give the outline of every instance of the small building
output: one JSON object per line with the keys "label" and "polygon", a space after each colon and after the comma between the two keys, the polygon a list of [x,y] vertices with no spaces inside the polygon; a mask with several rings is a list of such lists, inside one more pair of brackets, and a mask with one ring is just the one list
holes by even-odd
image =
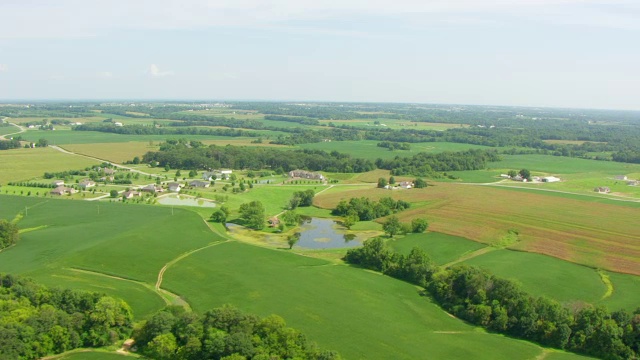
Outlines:
{"label": "small building", "polygon": [[168,188],[169,191],[174,192],[180,192],[181,188],[182,190],[182,185],[179,183],[173,182],[171,182],[167,184]]}
{"label": "small building", "polygon": [[640,181],[638,180],[631,180],[627,182],[627,185],[631,186],[635,186],[640,185]]}
{"label": "small building", "polygon": [[280,225],[280,221],[277,216],[275,216],[268,219],[269,226],[272,227],[276,227]]}
{"label": "small building", "polygon": [[114,124],[113,122],[114,126],[118,127],[122,127],[123,125],[123,123],[119,122],[114,122]]}
{"label": "small building", "polygon": [[93,181],[89,179],[84,179],[78,183],[78,186],[84,190],[88,189],[89,188],[97,186],[95,185],[97,184]]}
{"label": "small building", "polygon": [[628,177],[625,175],[618,175],[613,177],[615,178],[613,179],[618,180],[628,180]]}
{"label": "small building", "polygon": [[505,178],[507,179],[511,177],[507,174],[501,174],[500,176],[501,178]]}
{"label": "small building", "polygon": [[601,187],[596,187],[594,190],[595,192],[608,194],[609,192],[610,194],[610,188],[605,186]]}
{"label": "small building", "polygon": [[115,169],[107,168],[105,168],[107,167],[103,168],[103,173],[106,175],[111,175],[115,174],[116,170]]}
{"label": "small building", "polygon": [[51,183],[55,186],[57,187],[61,186],[65,186],[63,185],[65,184],[63,180],[55,180]]}
{"label": "small building", "polygon": [[141,193],[136,191],[131,190],[123,193],[123,198],[128,199],[135,198],[133,197],[138,197],[142,194]]}
{"label": "small building", "polygon": [[202,188],[206,188],[210,186],[210,182],[199,180],[195,180],[190,182],[189,181],[189,186],[193,187]]}
{"label": "small building", "polygon": [[164,191],[161,187],[157,187],[156,185],[151,184],[141,188],[140,191],[145,192],[154,193],[158,192],[162,192]]}
{"label": "small building", "polygon": [[324,181],[325,177],[321,174],[316,172],[312,172],[304,170],[294,170],[289,172],[289,176],[292,178],[299,178],[316,180],[320,180]]}
{"label": "small building", "polygon": [[104,182],[113,182],[115,178],[113,177],[115,176],[104,176],[100,178],[97,180]]}
{"label": "small building", "polygon": [[68,187],[62,186],[58,186],[49,193],[52,195],[60,195],[73,194],[77,192],[75,189]]}
{"label": "small building", "polygon": [[409,189],[413,188],[414,185],[413,182],[407,181],[403,181],[399,183],[398,186],[405,189]]}
{"label": "small building", "polygon": [[544,177],[542,178],[542,182],[552,183],[553,182],[557,182],[561,181],[561,179],[553,176],[547,176],[549,177]]}
{"label": "small building", "polygon": [[220,170],[219,173],[223,175],[230,175],[232,174],[232,170],[226,169],[222,170]]}
{"label": "small building", "polygon": [[204,172],[202,176],[202,179],[208,181],[213,181],[217,179],[217,177],[215,173],[213,172]]}

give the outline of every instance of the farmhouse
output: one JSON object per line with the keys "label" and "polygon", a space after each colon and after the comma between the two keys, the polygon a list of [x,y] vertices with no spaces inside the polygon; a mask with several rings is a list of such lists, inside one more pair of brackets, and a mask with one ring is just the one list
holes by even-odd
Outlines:
{"label": "farmhouse", "polygon": [[97,184],[93,181],[89,179],[84,179],[78,183],[78,186],[83,189],[85,190],[89,188],[97,186],[95,185]]}
{"label": "farmhouse", "polygon": [[268,220],[269,226],[271,227],[275,227],[279,226],[280,222],[280,221],[277,216],[275,216],[269,219]]}
{"label": "farmhouse", "polygon": [[597,187],[593,190],[596,192],[601,193],[606,193],[604,194],[610,193],[610,188],[605,186],[603,187]]}
{"label": "farmhouse", "polygon": [[398,186],[405,189],[410,189],[414,186],[413,182],[407,181],[403,181],[399,183]]}
{"label": "farmhouse", "polygon": [[180,183],[172,182],[171,182],[167,184],[168,188],[169,191],[174,192],[178,192],[181,190],[182,186]]}
{"label": "farmhouse", "polygon": [[561,179],[553,176],[547,176],[549,177],[544,177],[542,178],[542,182],[552,183],[553,182],[557,182],[561,181]]}
{"label": "farmhouse", "polygon": [[202,179],[208,181],[216,180],[217,178],[215,173],[213,172],[204,172],[202,176]]}
{"label": "farmhouse", "polygon": [[194,180],[189,183],[189,186],[194,187],[202,188],[206,188],[210,186],[210,182],[198,180]]}
{"label": "farmhouse", "polygon": [[103,173],[106,175],[111,175],[115,174],[116,170],[109,168],[105,168],[107,167],[103,168]]}
{"label": "farmhouse", "polygon": [[123,193],[123,197],[126,199],[130,199],[136,197],[138,197],[142,194],[139,192],[130,190]]}
{"label": "farmhouse", "polygon": [[617,175],[613,177],[615,178],[613,179],[618,180],[628,180],[628,177],[625,175]]}
{"label": "farmhouse", "polygon": [[289,172],[289,176],[292,178],[299,178],[310,179],[321,180],[325,180],[325,178],[322,174],[315,172],[311,172],[303,170],[294,170]]}
{"label": "farmhouse", "polygon": [[154,193],[157,192],[163,192],[164,190],[160,187],[156,187],[155,185],[151,184],[146,186],[145,186],[140,189],[141,191],[146,192]]}
{"label": "farmhouse", "polygon": [[52,195],[58,195],[73,194],[77,192],[75,189],[69,187],[59,186],[58,186],[49,193]]}
{"label": "farmhouse", "polygon": [[52,183],[53,185],[57,187],[62,186],[64,185],[64,181],[62,180],[54,180]]}

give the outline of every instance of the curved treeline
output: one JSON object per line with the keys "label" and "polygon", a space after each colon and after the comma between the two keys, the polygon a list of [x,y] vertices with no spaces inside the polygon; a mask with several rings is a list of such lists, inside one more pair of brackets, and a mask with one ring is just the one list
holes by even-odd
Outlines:
{"label": "curved treeline", "polygon": [[131,333],[133,315],[129,306],[123,301],[97,293],[55,288],[47,288],[28,279],[0,273],[0,359],[35,359],[81,347],[100,347],[112,344],[121,339],[125,339]]}
{"label": "curved treeline", "polygon": [[499,157],[496,151],[490,150],[470,150],[459,152],[446,152],[438,154],[419,153],[411,157],[384,160],[378,159],[375,164],[369,160],[350,157],[350,155],[333,151],[329,153],[321,150],[285,150],[270,148],[219,146],[212,145],[205,148],[191,148],[181,143],[170,146],[165,142],[159,152],[148,152],[143,157],[143,161],[149,163],[157,163],[158,167],[168,165],[172,168],[193,169],[225,168],[258,170],[268,168],[282,172],[300,169],[315,171],[350,173],[356,173],[374,170],[376,167],[391,170],[393,174],[398,175],[410,174],[421,176],[431,175],[435,171],[472,170],[485,168],[488,161],[498,161]]}
{"label": "curved treeline", "polygon": [[499,333],[536,342],[545,346],[553,347],[607,359],[637,359],[640,354],[640,307],[631,314],[623,310],[610,312],[604,307],[585,304],[567,307],[554,300],[543,297],[535,297],[523,291],[517,283],[497,277],[480,268],[466,265],[456,265],[446,269],[437,267],[422,250],[415,248],[407,256],[393,252],[380,237],[365,242],[363,247],[349,250],[343,259],[349,263],[375,270],[396,278],[424,287],[443,308],[457,317]]}
{"label": "curved treeline", "polygon": [[262,318],[250,314],[246,314],[231,306],[225,306],[208,311],[201,315],[186,311],[181,307],[167,307],[155,315],[133,334],[139,352],[151,358],[160,360],[171,359],[197,360],[202,359],[247,359],[258,360],[281,359],[318,360],[341,360],[340,355],[333,351],[319,349],[315,344],[308,341],[305,335],[294,329],[287,327],[285,321],[276,314]]}

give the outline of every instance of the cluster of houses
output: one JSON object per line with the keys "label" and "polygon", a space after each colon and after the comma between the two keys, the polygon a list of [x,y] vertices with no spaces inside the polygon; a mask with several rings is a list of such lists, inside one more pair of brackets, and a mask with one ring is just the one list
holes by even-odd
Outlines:
{"label": "cluster of houses", "polygon": [[[531,178],[531,182],[543,182],[547,183],[560,182],[561,180],[560,178],[553,176],[540,177],[538,176],[534,176],[532,177]],[[530,181],[528,179],[524,178],[519,174],[516,174],[518,175],[512,177],[507,174],[500,174],[501,178],[510,179],[514,181],[526,182]]]}
{"label": "cluster of houses", "polygon": [[394,189],[410,189],[414,187],[414,183],[409,181],[403,181],[393,185],[385,185],[384,188],[387,189],[393,190]]}
{"label": "cluster of houses", "polygon": [[290,178],[297,178],[314,180],[318,180],[325,181],[326,178],[321,174],[317,172],[312,172],[304,170],[293,170],[288,173]]}
{"label": "cluster of houses", "polygon": [[207,181],[224,180],[228,180],[231,174],[232,174],[232,170],[216,170],[212,171],[204,172],[202,176],[202,179]]}
{"label": "cluster of houses", "polygon": [[[640,185],[640,180],[634,180],[630,179],[625,175],[617,175],[613,177],[613,179],[619,181],[626,181],[626,184],[630,186],[636,186]],[[611,192],[610,188],[606,186],[599,186],[594,188],[594,192],[607,194]]]}
{"label": "cluster of houses", "polygon": [[[73,194],[77,192],[77,190],[71,187],[65,186],[64,180],[55,180],[51,183],[56,187],[49,193],[52,195],[68,195]],[[83,179],[82,181],[78,182],[77,186],[84,190],[97,186],[95,182],[89,179]]]}

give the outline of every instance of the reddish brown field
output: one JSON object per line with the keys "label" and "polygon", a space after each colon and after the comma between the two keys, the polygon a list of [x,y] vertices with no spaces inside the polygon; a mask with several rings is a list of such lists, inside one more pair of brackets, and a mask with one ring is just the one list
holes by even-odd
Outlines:
{"label": "reddish brown field", "polygon": [[636,208],[604,204],[546,195],[504,190],[491,187],[441,183],[424,189],[398,190],[391,191],[371,188],[322,194],[316,198],[315,205],[331,209],[340,199],[364,196],[375,199],[386,196],[415,203],[412,208],[399,214],[402,221],[408,221],[417,217],[426,217],[430,223],[430,230],[451,234],[490,244],[498,241],[512,228],[520,233],[520,241],[514,244],[510,248],[545,254],[573,262],[620,272],[640,275],[640,210]]}

